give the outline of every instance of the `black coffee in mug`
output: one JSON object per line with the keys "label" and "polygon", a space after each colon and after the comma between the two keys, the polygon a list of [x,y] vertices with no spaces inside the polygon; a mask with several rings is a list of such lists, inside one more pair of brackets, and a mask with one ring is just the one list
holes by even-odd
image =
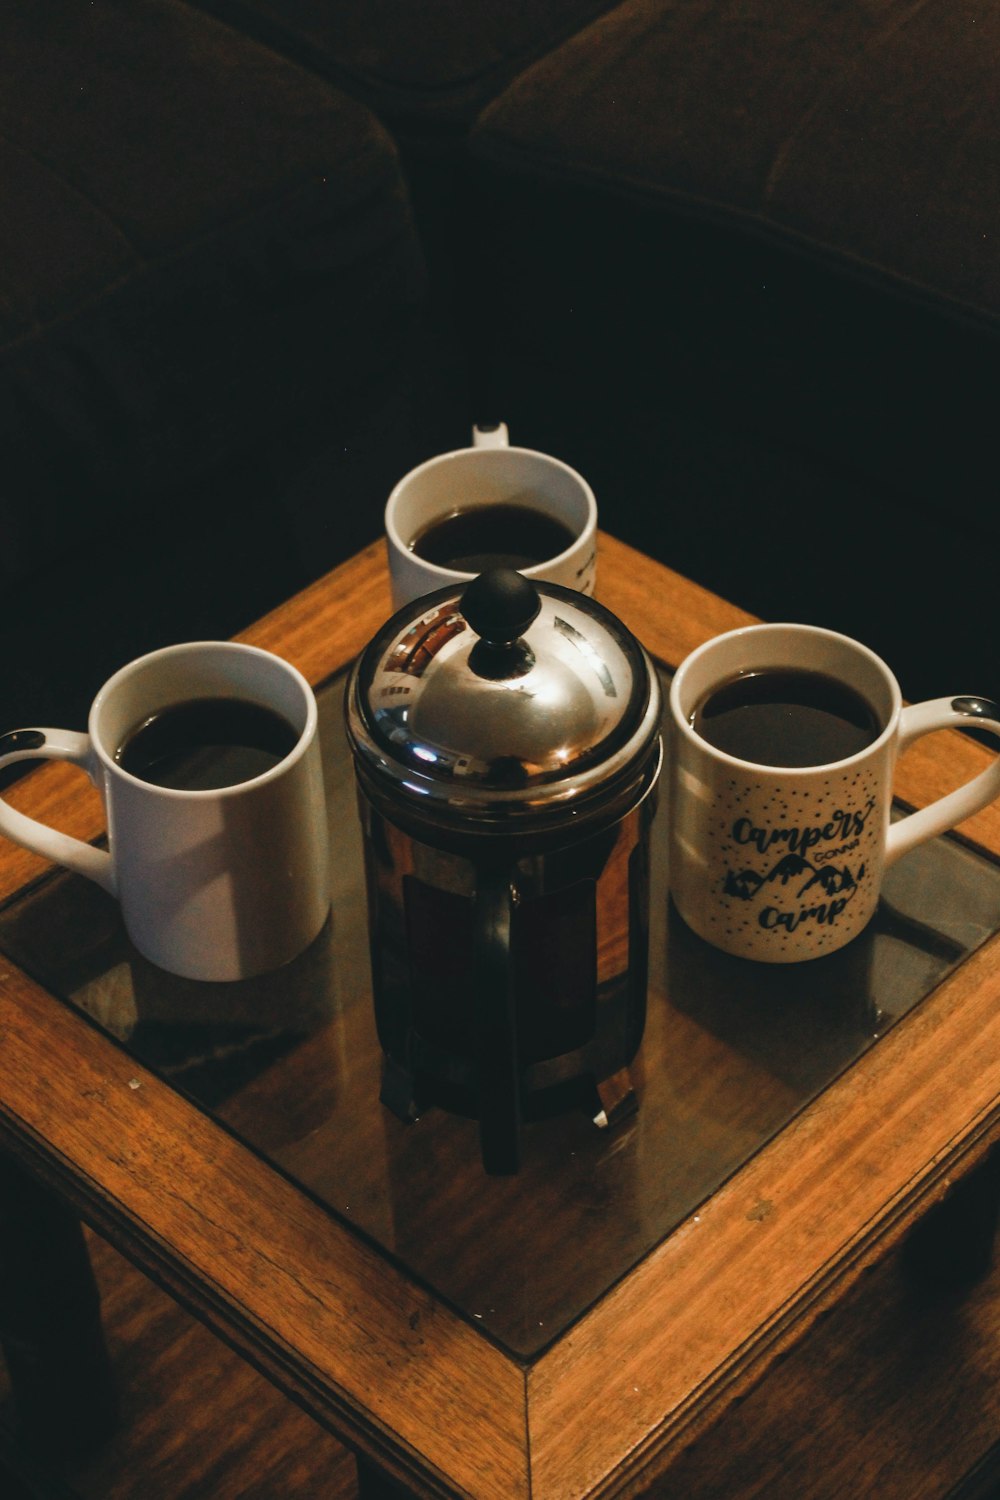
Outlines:
{"label": "black coffee in mug", "polygon": [[277,711],[249,700],[224,698],[204,698],[178,702],[144,718],[131,728],[116,751],[115,758],[125,771],[149,784],[177,790],[216,790],[251,780],[276,766],[296,745],[300,733]]}
{"label": "black coffee in mug", "polygon": [[822,672],[795,668],[770,668],[739,673],[714,686],[696,705],[689,722],[699,735],[717,750],[754,764],[789,767],[823,766],[849,757],[873,743],[884,728],[875,710],[855,688]]}
{"label": "black coffee in mug", "polygon": [[501,502],[459,509],[431,523],[416,535],[411,545],[414,552],[428,563],[464,572],[479,573],[498,566],[522,569],[538,565],[565,551],[575,540],[575,534],[567,524],[529,505],[511,502]]}

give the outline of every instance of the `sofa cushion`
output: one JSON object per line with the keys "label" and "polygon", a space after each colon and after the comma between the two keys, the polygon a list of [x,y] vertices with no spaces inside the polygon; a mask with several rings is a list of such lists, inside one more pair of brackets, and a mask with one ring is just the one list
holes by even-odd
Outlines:
{"label": "sofa cushion", "polygon": [[[992,74],[1000,43],[1000,15],[969,4],[776,0],[767,6],[704,0],[626,0],[520,76],[481,116],[470,141],[480,199],[481,283],[492,289],[494,412],[517,425],[523,441],[552,447],[596,481],[603,523],[762,614],[786,613],[858,630],[912,667],[908,688],[931,684],[937,662],[957,659],[971,616],[968,557],[993,548],[1000,534],[993,434],[1000,387],[1000,263],[995,244],[1000,176],[1000,98]],[[889,590],[889,576],[907,577],[907,589]]]}
{"label": "sofa cushion", "polygon": [[140,650],[190,632],[228,633],[377,534],[385,493],[414,455],[406,417],[414,327],[423,297],[423,261],[394,144],[366,107],[321,80],[176,0],[9,0],[0,23],[0,474],[0,579],[5,583],[5,628],[32,635],[19,654],[39,674],[95,675]]}
{"label": "sofa cushion", "polygon": [[491,4],[471,5],[458,0],[303,0],[191,0],[328,77],[362,99],[396,129],[432,132],[460,141],[475,115],[517,72],[610,6],[611,0],[496,0]]}
{"label": "sofa cushion", "polygon": [[976,311],[1000,315],[1000,261],[993,238],[1000,194],[1000,93],[996,88],[996,58],[1000,49],[1000,15],[971,3],[880,1],[874,5],[827,0],[804,7],[788,0],[762,8],[725,0],[628,0],[530,70],[486,115],[479,131],[480,149],[509,160],[664,198],[694,213],[724,215],[753,229],[839,256]]}
{"label": "sofa cushion", "polygon": [[266,462],[266,435],[294,434],[303,444],[350,436],[360,392],[397,379],[410,316],[420,297],[421,264],[394,149],[382,128],[361,105],[253,43],[172,0],[106,0],[90,6],[71,0],[15,0],[5,9],[0,50],[0,173],[5,187],[0,229],[0,446],[4,455],[4,547],[0,567],[7,576],[165,493],[182,507],[186,489],[211,468],[239,463],[250,451]]}

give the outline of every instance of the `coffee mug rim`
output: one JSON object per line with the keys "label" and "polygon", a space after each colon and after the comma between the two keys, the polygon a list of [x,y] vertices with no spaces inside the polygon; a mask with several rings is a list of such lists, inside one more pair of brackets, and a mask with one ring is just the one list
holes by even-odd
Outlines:
{"label": "coffee mug rim", "polygon": [[[124,664],[109,677],[94,696],[88,716],[88,734],[91,746],[106,771],[148,794],[172,799],[204,801],[243,795],[279,778],[304,756],[315,735],[318,722],[318,709],[314,692],[304,675],[286,659],[267,649],[240,642],[220,640],[199,640],[172,644],[143,654]],[[306,707],[305,722],[294,747],[273,766],[251,778],[220,788],[183,789],[159,786],[127,771],[104,746],[97,731],[97,720],[111,693],[135,671],[157,661],[207,648],[265,659],[283,669],[301,689]]]}
{"label": "coffee mug rim", "polygon": [[[882,658],[869,647],[847,634],[824,627],[795,622],[762,622],[734,628],[711,637],[687,655],[673,674],[668,698],[672,720],[686,741],[701,753],[743,772],[756,772],[796,780],[814,777],[818,773],[844,770],[880,753],[896,734],[902,707],[902,693],[895,675]],[[691,668],[724,641],[779,632],[790,632],[828,639],[849,647],[875,667],[885,681],[890,693],[891,710],[879,735],[869,744],[847,758],[806,766],[784,766],[741,759],[714,746],[696,731],[682,711],[680,701],[684,681]]]}
{"label": "coffee mug rim", "polygon": [[442,580],[442,586],[457,580],[470,580],[477,575],[465,570],[452,569],[429,561],[416,554],[396,524],[395,513],[401,493],[429,471],[460,459],[478,463],[503,463],[509,455],[533,458],[559,469],[574,480],[582,491],[587,513],[585,523],[565,548],[531,567],[519,570],[527,577],[537,577],[541,572],[564,560],[595,533],[597,522],[597,502],[591,486],[580,472],[558,457],[539,450],[506,443],[501,448],[469,446],[453,449],[430,457],[414,467],[397,481],[386,502],[384,514],[385,530],[390,543],[398,552],[415,560],[424,571]]}

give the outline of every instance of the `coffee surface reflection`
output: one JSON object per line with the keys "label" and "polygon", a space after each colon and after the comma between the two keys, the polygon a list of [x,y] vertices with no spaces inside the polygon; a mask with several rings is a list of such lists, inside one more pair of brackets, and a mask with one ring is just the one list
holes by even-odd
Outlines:
{"label": "coffee surface reflection", "polygon": [[481,505],[460,508],[418,532],[412,543],[412,550],[421,558],[436,565],[464,572],[477,573],[500,566],[518,569],[533,567],[557,556],[574,543],[574,532],[568,525],[534,506],[512,502]]}
{"label": "coffee surface reflection", "polygon": [[737,673],[715,687],[697,704],[691,715],[692,728],[713,747],[739,759],[761,765],[804,767],[824,765],[846,759],[873,743],[883,727],[875,710],[860,693],[847,683],[819,671],[777,668]]}
{"label": "coffee surface reflection", "polygon": [[125,736],[114,757],[126,772],[152,785],[179,790],[218,790],[254,779],[280,763],[295,746],[299,736],[293,726],[278,712],[249,700],[229,698],[202,698],[176,703],[140,720]]}

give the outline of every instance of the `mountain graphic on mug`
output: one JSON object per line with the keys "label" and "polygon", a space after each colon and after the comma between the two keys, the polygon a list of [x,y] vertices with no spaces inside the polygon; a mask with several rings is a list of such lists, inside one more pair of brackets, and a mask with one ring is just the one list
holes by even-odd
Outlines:
{"label": "mountain graphic on mug", "polygon": [[826,896],[834,896],[853,891],[864,874],[864,863],[859,868],[856,877],[847,865],[840,868],[828,866],[818,868],[797,854],[785,854],[765,875],[748,868],[736,872],[727,870],[724,885],[724,894],[749,902],[765,887],[771,888],[779,884],[784,888],[792,881],[804,880],[795,893],[796,900],[818,885]]}

